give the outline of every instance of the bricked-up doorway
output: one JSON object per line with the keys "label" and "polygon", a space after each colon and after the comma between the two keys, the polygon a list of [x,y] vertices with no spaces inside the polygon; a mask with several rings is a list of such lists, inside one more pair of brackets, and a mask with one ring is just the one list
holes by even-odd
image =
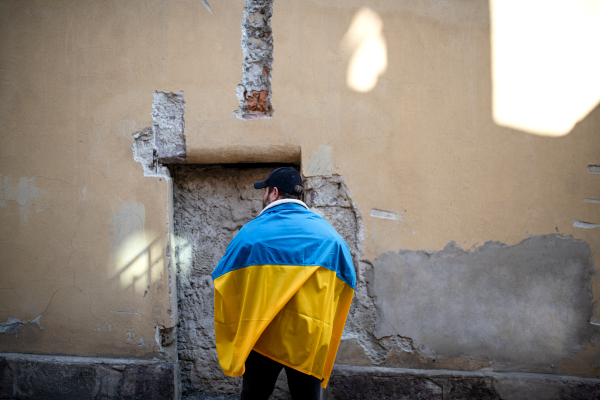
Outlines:
{"label": "bricked-up doorway", "polygon": [[[213,286],[211,274],[229,243],[242,226],[258,215],[262,209],[262,190],[253,189],[254,182],[265,179],[271,171],[284,164],[234,164],[209,166],[187,165],[172,165],[170,169],[173,180],[174,231],[176,248],[178,312],[178,354],[181,376],[182,397],[204,394],[229,394],[239,396],[241,388],[241,378],[226,377],[220,368],[215,347],[213,309]],[[289,399],[284,372],[280,377],[273,397],[279,399]]]}

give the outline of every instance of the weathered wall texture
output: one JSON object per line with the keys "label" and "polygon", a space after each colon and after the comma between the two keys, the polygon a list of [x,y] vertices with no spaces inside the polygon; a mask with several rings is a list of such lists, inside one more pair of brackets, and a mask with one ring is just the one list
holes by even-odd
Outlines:
{"label": "weathered wall texture", "polygon": [[[174,216],[176,251],[175,257],[178,265],[177,284],[179,317],[178,330],[178,349],[183,395],[188,396],[198,392],[207,393],[238,393],[241,389],[241,378],[232,378],[224,376],[219,365],[215,347],[213,301],[214,288],[211,274],[229,243],[242,226],[259,214],[262,209],[262,192],[253,188],[254,182],[265,179],[272,170],[267,168],[254,168],[178,166],[172,168],[174,187]],[[278,385],[277,398],[286,398],[287,386]]]}
{"label": "weathered wall texture", "polygon": [[231,116],[244,120],[267,118],[272,117],[274,111],[271,102],[271,80],[273,60],[273,40],[271,22],[273,10],[273,0],[246,0],[241,25],[242,34],[241,45],[243,53],[242,79],[235,90],[239,103],[239,107]]}
{"label": "weathered wall texture", "polygon": [[152,127],[145,128],[133,134],[133,142],[132,149],[134,161],[141,163],[144,169],[144,176],[169,178],[169,172],[163,164],[171,164],[186,163],[185,123],[184,119],[185,111],[184,92],[172,93],[154,92],[154,96],[151,113],[153,121]]}
{"label": "weathered wall texture", "polygon": [[[259,214],[262,208],[262,192],[253,189],[253,183],[266,178],[273,168],[247,168],[216,166],[212,167],[192,166],[172,166],[171,170],[174,186],[174,215],[178,292],[178,348],[183,392],[184,396],[192,396],[195,392],[212,393],[238,393],[241,387],[241,379],[225,377],[220,369],[214,344],[213,283],[210,275],[230,242],[242,226]],[[330,177],[310,177],[305,180],[306,202],[312,210],[332,224],[348,244],[357,269],[362,251],[362,220],[341,175]],[[376,311],[372,301],[365,305],[363,299],[366,295],[365,280],[360,276],[347,330],[362,338],[370,335],[365,331],[370,328],[365,322]],[[275,394],[275,398],[288,398],[283,372]]]}
{"label": "weathered wall texture", "polygon": [[[452,357],[473,358],[494,371],[532,371],[550,373],[557,372],[556,364],[562,359],[574,355],[584,344],[597,337],[600,327],[590,324],[592,305],[590,278],[592,271],[590,249],[587,243],[558,235],[531,237],[514,246],[490,242],[472,251],[464,251],[452,243],[439,252],[407,251],[385,253],[375,261],[370,289],[379,313],[374,333],[376,339],[396,335],[412,339],[415,350],[439,363]],[[388,366],[394,356],[396,365],[412,356],[399,351],[388,359]]]}
{"label": "weathered wall texture", "polygon": [[[380,1],[367,4],[357,0],[275,1],[271,21],[273,48],[272,99],[278,110],[273,118],[248,121],[230,117],[239,104],[235,90],[246,55],[240,47],[240,25],[244,17],[244,2],[211,2],[212,15],[200,1],[75,1],[53,2],[5,0],[0,7],[0,352],[143,358],[169,357],[164,348],[177,321],[171,279],[171,184],[152,147],[152,93],[173,94],[174,130],[185,129],[185,159],[189,163],[298,162],[311,185],[321,178],[343,179],[342,192],[352,194],[351,203],[339,203],[333,216],[330,202],[315,208],[338,226],[355,251],[360,283],[337,361],[344,364],[473,370],[530,370],[591,377],[600,377],[597,325],[600,309],[592,307],[600,298],[599,254],[600,246],[600,158],[600,107],[596,107],[563,138],[545,137],[499,126],[493,121],[490,10],[488,1]],[[361,54],[368,42],[347,50],[344,40],[358,15],[370,15],[371,31],[386,59],[371,90],[358,92],[346,83],[350,64],[370,61]],[[132,134],[137,133],[137,161],[131,156]],[[471,312],[463,311],[473,297],[478,302]],[[184,91],[186,103],[174,101]],[[523,362],[524,354],[535,354],[531,361]],[[183,154],[177,150],[174,158],[183,161]],[[166,143],[175,150],[182,142]]]}
{"label": "weathered wall texture", "polygon": [[174,380],[174,365],[170,363],[163,363],[156,360],[148,361],[112,358],[108,359],[103,358],[56,356],[46,356],[8,353],[0,355],[0,399],[35,399],[52,400],[75,399],[105,400],[130,399],[165,399],[174,398],[176,387]]}
{"label": "weathered wall texture", "polygon": [[324,400],[396,399],[424,399],[457,400],[471,399],[478,400],[566,400],[595,399],[600,395],[600,382],[596,379],[521,373],[466,372],[421,370],[397,368],[349,367],[342,366],[334,368],[328,389],[324,393]]}
{"label": "weathered wall texture", "polygon": [[184,119],[185,109],[185,103],[183,97],[183,92],[171,93],[155,92],[152,105],[153,129],[158,162],[163,164],[168,163],[186,163],[185,123]]}

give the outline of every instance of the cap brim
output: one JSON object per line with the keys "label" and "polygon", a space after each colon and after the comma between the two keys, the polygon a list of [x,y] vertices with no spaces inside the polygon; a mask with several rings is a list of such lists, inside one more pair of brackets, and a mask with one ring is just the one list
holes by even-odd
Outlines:
{"label": "cap brim", "polygon": [[261,189],[269,185],[265,182],[267,181],[260,181],[255,183],[254,184],[254,188],[257,189]]}

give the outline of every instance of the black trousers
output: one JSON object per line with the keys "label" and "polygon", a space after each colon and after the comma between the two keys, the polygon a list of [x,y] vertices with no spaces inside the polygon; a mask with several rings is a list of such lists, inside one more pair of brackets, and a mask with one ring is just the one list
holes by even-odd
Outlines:
{"label": "black trousers", "polygon": [[243,376],[243,384],[241,400],[267,400],[273,392],[276,381],[280,373],[282,368],[285,368],[289,387],[291,395],[294,400],[320,400],[320,385],[321,381],[315,377],[305,374],[281,364],[252,350],[245,363],[245,372]]}

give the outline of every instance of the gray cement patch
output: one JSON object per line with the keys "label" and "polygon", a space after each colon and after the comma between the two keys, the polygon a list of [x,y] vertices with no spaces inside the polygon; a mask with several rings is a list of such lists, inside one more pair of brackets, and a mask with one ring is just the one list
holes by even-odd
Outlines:
{"label": "gray cement patch", "polygon": [[597,335],[598,329],[589,323],[592,312],[590,280],[592,269],[590,248],[587,243],[558,235],[530,237],[514,247],[491,241],[471,252],[462,250],[453,243],[438,252],[406,251],[384,253],[375,261],[369,290],[379,311],[374,334],[376,338],[399,337],[412,338],[414,347],[423,355],[444,358],[464,356],[490,360],[501,369],[541,372],[552,372],[554,363],[577,352],[582,345]]}

